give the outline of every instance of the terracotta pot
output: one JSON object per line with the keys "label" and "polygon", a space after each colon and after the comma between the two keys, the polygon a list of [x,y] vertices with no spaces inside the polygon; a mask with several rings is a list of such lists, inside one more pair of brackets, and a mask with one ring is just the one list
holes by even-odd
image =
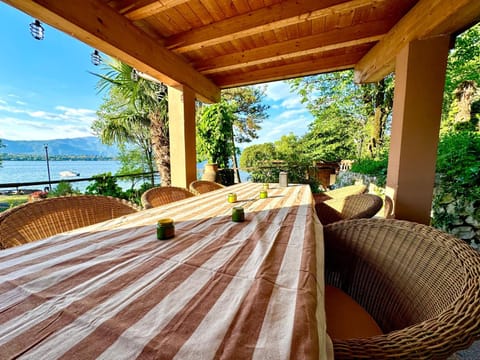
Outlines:
{"label": "terracotta pot", "polygon": [[205,166],[204,171],[202,175],[202,180],[205,180],[215,182],[216,180],[217,173],[218,169],[218,164],[214,163],[206,163]]}

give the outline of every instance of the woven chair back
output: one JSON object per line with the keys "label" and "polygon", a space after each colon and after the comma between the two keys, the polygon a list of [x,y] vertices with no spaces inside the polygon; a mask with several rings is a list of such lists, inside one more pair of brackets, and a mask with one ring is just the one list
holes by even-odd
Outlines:
{"label": "woven chair back", "polygon": [[373,194],[358,194],[356,195],[351,195],[344,198],[330,199],[316,204],[316,208],[317,214],[320,220],[324,225],[332,223],[336,221],[350,219],[370,218],[376,215],[381,208],[382,208],[383,202],[382,198]]}
{"label": "woven chair back", "polygon": [[82,196],[73,196],[50,198],[20,205],[0,214],[0,244],[4,249],[52,236],[59,233],[75,229],[136,212],[139,207],[124,200],[106,196],[80,195]]}
{"label": "woven chair back", "polygon": [[394,206],[392,198],[387,195],[385,196],[384,207],[384,217],[387,218],[394,218]]}
{"label": "woven chair back", "polygon": [[383,359],[403,358],[408,359],[445,359],[454,352],[467,347],[480,336],[480,254],[461,240],[428,226],[400,220],[375,218],[377,219],[360,219],[337,222],[324,227],[326,271],[325,275],[327,284],[340,288],[352,297],[372,315],[386,335],[364,338],[343,340],[333,339],[335,359],[358,359],[362,358]]}
{"label": "woven chair back", "polygon": [[197,180],[190,183],[189,188],[190,191],[195,194],[198,195],[212,191],[226,187],[216,182],[215,182],[203,180]]}
{"label": "woven chair back", "polygon": [[327,191],[323,193],[327,198],[327,199],[331,199],[344,198],[348,196],[353,195],[362,194],[367,192],[367,186],[365,185],[349,185],[351,186],[347,186],[332,190]]}
{"label": "woven chair back", "polygon": [[156,207],[187,198],[195,196],[195,194],[184,188],[171,186],[165,186],[159,187],[152,188],[146,191],[142,194],[141,199],[142,206],[146,209]]}

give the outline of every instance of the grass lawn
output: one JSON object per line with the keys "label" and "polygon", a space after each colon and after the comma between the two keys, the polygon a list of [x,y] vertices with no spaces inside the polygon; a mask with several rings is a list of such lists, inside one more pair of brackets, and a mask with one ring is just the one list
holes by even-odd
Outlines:
{"label": "grass lawn", "polygon": [[3,211],[11,207],[24,203],[28,201],[28,195],[0,195],[0,211]]}

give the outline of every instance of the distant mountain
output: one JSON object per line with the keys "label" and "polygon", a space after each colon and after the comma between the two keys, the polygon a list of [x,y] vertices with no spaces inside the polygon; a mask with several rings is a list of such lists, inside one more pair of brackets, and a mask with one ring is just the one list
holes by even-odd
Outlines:
{"label": "distant mountain", "polygon": [[45,145],[48,145],[48,154],[52,156],[59,155],[77,155],[96,156],[115,157],[118,153],[118,149],[113,146],[103,145],[97,137],[92,136],[90,137],[86,137],[66,139],[44,140],[46,141],[38,140],[31,141],[23,140],[16,141],[12,140],[1,139],[2,144],[6,147],[0,148],[0,153],[8,154],[37,155],[41,155],[45,154]]}

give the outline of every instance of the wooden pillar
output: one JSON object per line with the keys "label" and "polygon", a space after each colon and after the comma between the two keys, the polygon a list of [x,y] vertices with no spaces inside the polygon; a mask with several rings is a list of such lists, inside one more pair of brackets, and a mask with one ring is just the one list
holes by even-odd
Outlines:
{"label": "wooden pillar", "polygon": [[181,90],[169,86],[168,93],[169,129],[170,141],[171,184],[174,186],[188,188],[189,183],[197,179],[196,154],[196,136],[195,113],[195,95],[193,91],[185,87]]}
{"label": "wooden pillar", "polygon": [[413,221],[429,225],[434,183],[435,169],[446,67],[450,40],[448,36],[441,36],[424,40],[414,40],[401,50],[396,59],[394,100],[389,161],[387,179],[386,194],[393,199],[395,218]]}

